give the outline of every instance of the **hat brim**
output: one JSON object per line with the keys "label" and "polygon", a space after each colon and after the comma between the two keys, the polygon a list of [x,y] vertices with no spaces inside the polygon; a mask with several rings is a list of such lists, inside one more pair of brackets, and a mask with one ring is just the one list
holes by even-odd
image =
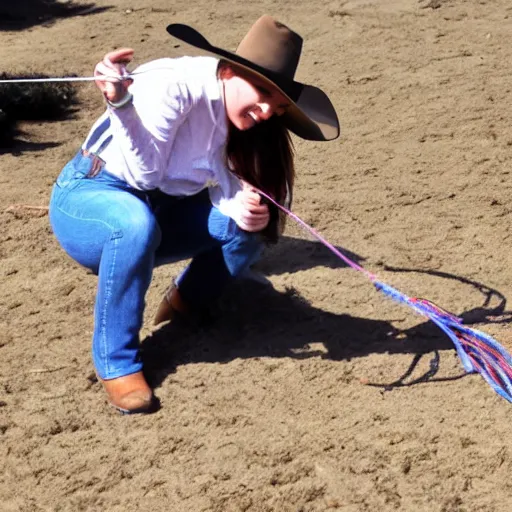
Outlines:
{"label": "hat brim", "polygon": [[167,27],[167,32],[174,37],[200,50],[203,54],[213,55],[240,66],[277,89],[290,100],[290,104],[282,118],[286,126],[294,133],[303,139],[319,141],[326,141],[336,139],[340,133],[339,123],[335,109],[326,94],[319,88],[295,81],[260,66],[236,54],[212,45],[198,32],[190,26],[182,24],[172,24]]}

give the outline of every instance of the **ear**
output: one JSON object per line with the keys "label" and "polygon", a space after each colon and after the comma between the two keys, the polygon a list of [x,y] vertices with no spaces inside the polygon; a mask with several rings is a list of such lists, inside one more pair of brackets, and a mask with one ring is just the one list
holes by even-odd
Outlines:
{"label": "ear", "polygon": [[227,79],[231,78],[236,75],[235,71],[231,64],[226,61],[221,60],[219,63],[217,73],[219,78],[223,80],[223,79]]}

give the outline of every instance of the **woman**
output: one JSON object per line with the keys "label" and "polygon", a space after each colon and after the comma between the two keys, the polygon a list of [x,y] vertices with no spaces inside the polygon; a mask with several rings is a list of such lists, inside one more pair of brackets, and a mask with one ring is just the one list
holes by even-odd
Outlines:
{"label": "woman", "polygon": [[340,134],[336,112],[326,95],[319,89],[293,81],[303,40],[286,26],[265,15],[254,24],[234,54],[213,46],[191,27],[174,23],[166,28],[171,35],[203,51],[207,56],[157,60],[141,66],[128,76],[125,66],[132,60],[133,50],[123,49],[108,53],[95,69],[96,83],[106,99],[107,109],[92,128],[80,151],[65,167],[54,185],[50,207],[50,223],[59,242],[72,258],[98,275],[92,349],[95,368],[113,406],[125,413],[152,412],[158,404],[143,375],[139,346],[139,333],[142,323],[145,297],[156,261],[174,261],[192,257],[191,263],[168,290],[157,313],[156,323],[171,319],[174,311],[184,312],[201,307],[216,299],[229,281],[241,274],[259,257],[264,241],[276,241],[280,231],[279,214],[260,201],[259,188],[283,203],[291,197],[294,170],[292,148],[288,129],[301,137],[313,140],[332,140]]}

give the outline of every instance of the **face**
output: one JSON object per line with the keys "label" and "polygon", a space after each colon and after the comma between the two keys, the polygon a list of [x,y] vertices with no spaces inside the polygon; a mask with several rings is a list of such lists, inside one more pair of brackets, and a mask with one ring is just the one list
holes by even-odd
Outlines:
{"label": "face", "polygon": [[273,115],[282,115],[290,104],[289,100],[275,88],[271,87],[263,80],[258,79],[257,77],[245,78],[235,74],[231,71],[225,74],[221,79],[224,87],[224,97],[227,116],[234,126],[240,130],[248,130],[257,124],[269,119]]}

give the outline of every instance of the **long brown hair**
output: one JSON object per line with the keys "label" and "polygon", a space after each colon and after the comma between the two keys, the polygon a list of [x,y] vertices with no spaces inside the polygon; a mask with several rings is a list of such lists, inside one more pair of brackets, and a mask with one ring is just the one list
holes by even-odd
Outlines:
{"label": "long brown hair", "polygon": [[[248,130],[240,131],[230,121],[226,149],[226,157],[228,166],[235,175],[274,198],[279,204],[291,206],[292,195],[295,175],[294,160],[294,147],[289,132],[279,117],[274,115],[269,119],[256,125]],[[268,225],[261,233],[268,243],[276,243],[284,229],[285,221],[285,216],[275,205],[269,204],[270,214],[270,221]],[[222,60],[219,65],[219,70],[229,66],[237,74],[238,69]]]}

